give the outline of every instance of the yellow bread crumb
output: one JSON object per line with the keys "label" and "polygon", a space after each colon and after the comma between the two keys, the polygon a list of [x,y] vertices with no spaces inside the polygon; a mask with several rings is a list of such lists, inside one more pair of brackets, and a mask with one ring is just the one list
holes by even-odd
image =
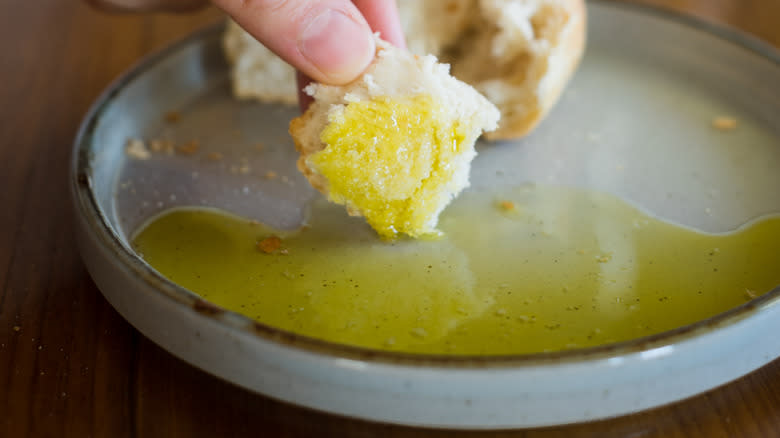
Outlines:
{"label": "yellow bread crumb", "polygon": [[[453,178],[455,170],[451,164],[461,155],[473,149],[474,138],[465,138],[471,129],[458,123],[446,123],[445,108],[429,96],[425,94],[395,98],[381,97],[349,103],[342,112],[332,114],[319,139],[327,146],[309,158],[307,163],[329,181],[329,200],[346,206],[352,212],[360,212],[383,239],[391,239],[402,233],[415,237],[436,233],[435,226],[437,216],[450,197],[449,185]],[[441,196],[447,196],[446,201],[442,203]]]}

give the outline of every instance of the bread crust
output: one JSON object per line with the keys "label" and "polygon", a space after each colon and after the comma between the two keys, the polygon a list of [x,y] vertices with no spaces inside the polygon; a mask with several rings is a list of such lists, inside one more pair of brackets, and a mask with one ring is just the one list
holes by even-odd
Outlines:
{"label": "bread crust", "polygon": [[503,117],[501,126],[495,131],[486,133],[485,137],[489,140],[504,140],[522,137],[530,133],[546,116],[558,100],[570,79],[574,74],[581,60],[586,44],[586,36],[587,20],[585,4],[584,0],[566,0],[566,10],[570,12],[569,22],[570,28],[565,32],[561,43],[554,51],[565,61],[559,68],[558,79],[552,81],[552,86],[544,92],[539,94],[539,103],[536,109],[520,117],[513,117],[499,105]]}
{"label": "bread crust", "polygon": [[327,179],[317,173],[307,164],[307,160],[310,155],[319,151],[325,146],[317,142],[308,142],[311,144],[319,144],[320,148],[309,148],[304,140],[306,138],[305,129],[312,122],[314,115],[314,110],[310,108],[300,116],[291,120],[289,127],[289,131],[294,142],[296,149],[300,155],[297,161],[297,167],[315,189],[326,195],[328,194],[328,186]]}
{"label": "bread crust", "polygon": [[[578,65],[584,51],[586,35],[586,13],[584,0],[544,0],[540,1],[494,0],[479,0],[481,17],[472,22],[472,27],[457,43],[452,55],[448,60],[453,66],[453,74],[476,88],[501,109],[502,119],[499,129],[484,135],[489,140],[502,140],[522,137],[531,132],[553,107]],[[519,20],[517,10],[522,8],[527,15],[526,20]],[[515,12],[511,14],[505,10],[515,7]]]}

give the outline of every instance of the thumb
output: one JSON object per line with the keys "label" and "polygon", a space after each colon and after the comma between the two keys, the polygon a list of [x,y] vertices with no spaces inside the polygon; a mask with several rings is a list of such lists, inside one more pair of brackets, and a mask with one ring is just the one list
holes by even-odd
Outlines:
{"label": "thumb", "polygon": [[352,81],[365,70],[375,55],[375,46],[371,29],[361,14],[350,0],[212,0],[215,4],[232,16],[235,21],[267,47],[293,66],[316,81],[337,85]]}

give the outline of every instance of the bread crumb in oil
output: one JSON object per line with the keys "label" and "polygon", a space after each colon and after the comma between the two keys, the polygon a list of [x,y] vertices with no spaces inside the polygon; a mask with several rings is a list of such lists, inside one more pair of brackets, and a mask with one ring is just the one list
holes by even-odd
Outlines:
{"label": "bread crumb in oil", "polygon": [[609,254],[605,254],[607,255],[596,256],[596,261],[599,263],[605,263],[609,262],[612,258],[613,257]]}
{"label": "bread crumb in oil", "polygon": [[416,337],[421,338],[425,338],[428,334],[426,330],[424,328],[420,327],[416,327],[411,330],[411,334]]}
{"label": "bread crumb in oil", "polygon": [[269,254],[274,253],[280,249],[282,240],[277,236],[270,236],[256,243],[257,248],[264,253]]}

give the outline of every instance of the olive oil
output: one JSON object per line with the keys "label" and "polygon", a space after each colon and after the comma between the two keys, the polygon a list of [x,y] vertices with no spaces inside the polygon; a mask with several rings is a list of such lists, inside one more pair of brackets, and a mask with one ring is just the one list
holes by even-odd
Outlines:
{"label": "olive oil", "polygon": [[284,232],[217,211],[200,209],[177,209],[161,215],[143,228],[134,239],[135,248],[149,264],[173,281],[216,304],[275,327],[334,342],[395,351],[468,355],[519,354],[587,347],[640,337],[679,327],[728,310],[780,284],[780,216],[767,217],[727,234],[710,234],[660,221],[613,196],[574,188],[529,185],[499,192],[466,192],[441,215],[439,226],[444,236],[435,240],[400,239],[393,242],[382,242],[362,220],[348,217],[342,209],[319,199],[311,207],[308,224],[295,232]]}

